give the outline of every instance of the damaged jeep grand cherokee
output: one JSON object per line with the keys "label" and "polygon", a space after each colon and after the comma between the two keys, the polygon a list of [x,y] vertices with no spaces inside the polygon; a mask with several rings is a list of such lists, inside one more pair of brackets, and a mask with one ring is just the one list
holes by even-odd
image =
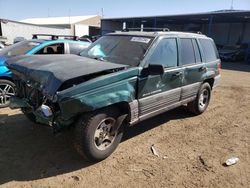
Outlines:
{"label": "damaged jeep grand cherokee", "polygon": [[211,95],[211,91],[217,84],[220,77],[220,61],[216,48],[212,39],[200,34],[176,32],[119,32],[103,36],[94,43],[78,57],[73,55],[63,56],[58,55],[50,56],[25,56],[12,59],[8,61],[8,67],[14,73],[17,95],[11,99],[10,108],[21,108],[28,119],[34,122],[51,126],[56,133],[61,130],[72,125],[75,130],[75,139],[74,144],[77,151],[88,159],[94,161],[99,161],[105,159],[115,150],[122,138],[125,125],[133,125],[144,120],[182,105],[186,105],[194,114],[202,114],[208,106]]}

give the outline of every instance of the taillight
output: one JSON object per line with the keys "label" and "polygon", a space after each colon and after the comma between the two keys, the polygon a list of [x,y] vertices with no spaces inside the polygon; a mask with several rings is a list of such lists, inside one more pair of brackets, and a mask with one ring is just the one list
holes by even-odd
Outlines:
{"label": "taillight", "polygon": [[218,63],[217,68],[218,68],[218,72],[220,75],[221,71],[221,63]]}

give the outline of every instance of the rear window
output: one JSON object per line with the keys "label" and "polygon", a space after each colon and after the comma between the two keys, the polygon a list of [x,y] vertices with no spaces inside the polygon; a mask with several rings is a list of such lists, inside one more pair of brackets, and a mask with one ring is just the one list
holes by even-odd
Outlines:
{"label": "rear window", "polygon": [[215,45],[213,41],[209,39],[199,39],[199,41],[203,50],[204,54],[205,61],[208,62],[214,61],[218,59],[218,55]]}

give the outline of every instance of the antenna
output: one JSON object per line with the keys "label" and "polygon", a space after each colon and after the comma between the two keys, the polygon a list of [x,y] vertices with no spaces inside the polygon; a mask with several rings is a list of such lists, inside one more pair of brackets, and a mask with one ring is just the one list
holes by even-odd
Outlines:
{"label": "antenna", "polygon": [[233,8],[234,0],[231,0],[231,5],[230,10],[231,10],[235,9]]}

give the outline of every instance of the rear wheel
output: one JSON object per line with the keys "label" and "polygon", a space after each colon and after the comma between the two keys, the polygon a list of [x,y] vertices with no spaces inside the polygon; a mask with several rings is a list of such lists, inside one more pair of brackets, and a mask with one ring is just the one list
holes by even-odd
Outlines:
{"label": "rear wheel", "polygon": [[211,95],[211,88],[210,84],[206,82],[207,83],[203,83],[200,88],[196,98],[195,100],[189,103],[188,104],[188,109],[193,113],[197,115],[202,114],[207,108],[209,104]]}
{"label": "rear wheel", "polygon": [[8,80],[0,79],[0,108],[8,107],[10,102],[10,98],[14,96],[15,94],[15,84],[12,82]]}
{"label": "rear wheel", "polygon": [[75,130],[75,147],[80,154],[86,158],[91,161],[100,161],[106,158],[112,154],[119,144],[122,138],[123,134],[123,127],[116,129],[117,118],[119,117],[119,110],[113,107],[112,107],[94,112],[84,116],[80,119],[76,125]]}

